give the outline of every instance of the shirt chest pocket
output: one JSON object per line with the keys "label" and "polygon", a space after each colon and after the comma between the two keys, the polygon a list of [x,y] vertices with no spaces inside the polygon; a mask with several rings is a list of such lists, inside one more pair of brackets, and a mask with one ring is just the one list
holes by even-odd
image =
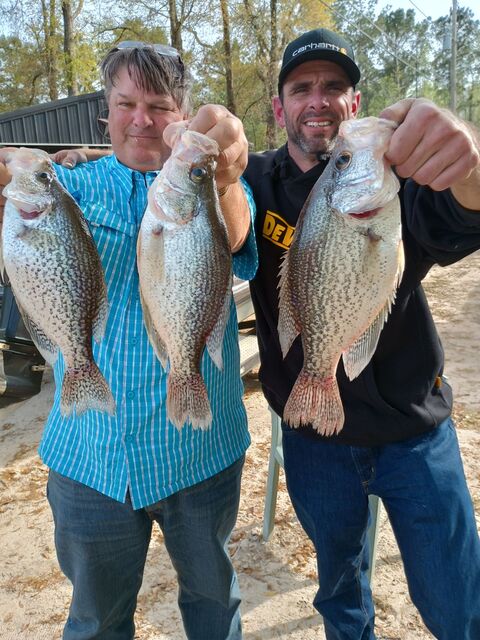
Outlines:
{"label": "shirt chest pocket", "polygon": [[83,210],[100,256],[108,285],[110,280],[122,273],[124,278],[133,270],[136,259],[136,246],[137,232],[136,225],[127,221],[125,216],[114,211],[109,211],[102,205],[94,203],[83,203]]}
{"label": "shirt chest pocket", "polygon": [[103,262],[104,258],[109,259],[112,251],[119,252],[128,248],[131,244],[135,245],[137,232],[136,225],[126,220],[126,216],[114,211],[110,211],[102,205],[94,203],[84,203],[83,206],[84,213]]}

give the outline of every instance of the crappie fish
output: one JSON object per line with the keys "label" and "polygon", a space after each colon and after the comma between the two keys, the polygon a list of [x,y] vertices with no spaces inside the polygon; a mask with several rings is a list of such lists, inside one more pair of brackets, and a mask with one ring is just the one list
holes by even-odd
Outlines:
{"label": "crappie fish", "polygon": [[348,379],[352,380],[360,374],[374,354],[382,328],[387,319],[403,274],[404,258],[401,231],[400,204],[398,196],[399,182],[383,156],[396,125],[391,121],[371,117],[343,122],[329,163],[313,188],[300,215],[291,246],[281,267],[280,289],[279,336],[284,358],[297,335],[301,335],[304,357],[303,367],[287,401],[283,418],[293,427],[310,424],[321,434],[330,435],[341,431],[344,421],[344,413],[336,378],[337,365],[341,356]]}
{"label": "crappie fish", "polygon": [[216,366],[222,370],[222,342],[231,304],[232,262],[227,230],[221,211],[216,190],[214,175],[219,150],[216,142],[197,132],[180,129],[174,142],[171,154],[149,190],[148,199],[149,203],[141,224],[137,248],[137,260],[140,283],[140,291],[146,329],[151,343],[164,369],[170,364],[167,386],[167,413],[170,421],[179,429],[188,422],[195,428],[207,429],[213,420],[206,387],[200,372],[201,357],[205,347]]}
{"label": "crappie fish", "polygon": [[115,413],[115,403],[108,384],[94,361],[92,350],[92,335],[98,342],[103,335],[108,311],[106,286],[99,256],[82,212],[73,199],[58,182],[48,155],[42,151],[22,148],[12,152],[6,163],[13,179],[2,191],[7,200],[4,215],[2,241],[4,266],[26,327],[40,352],[47,362],[54,364],[60,351],[64,358],[66,367],[61,390],[61,413],[67,417],[74,411],[79,415],[90,409]]}

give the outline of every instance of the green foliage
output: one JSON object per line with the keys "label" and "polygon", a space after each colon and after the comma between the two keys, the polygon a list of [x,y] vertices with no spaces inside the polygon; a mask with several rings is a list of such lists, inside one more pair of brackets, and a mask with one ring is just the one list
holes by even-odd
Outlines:
{"label": "green foliage", "polygon": [[22,41],[16,36],[0,37],[0,111],[7,111],[27,106],[47,99],[48,93],[45,81],[44,70],[41,59],[38,55],[34,44]]}
{"label": "green foliage", "polygon": [[[387,105],[405,97],[426,97],[445,107],[449,106],[450,92],[450,68],[451,51],[443,47],[451,30],[450,16],[446,16],[434,22],[427,20],[416,21],[413,10],[393,10],[389,7],[383,9],[377,17],[374,10],[377,0],[358,0],[355,4],[350,0],[336,0],[333,4],[336,28],[341,31],[352,41],[362,73],[362,79],[359,86],[362,92],[363,115],[377,115]],[[459,115],[475,123],[480,124],[479,86],[480,70],[480,23],[469,9],[459,8],[457,18],[458,29],[457,56],[457,90],[458,96],[457,111]]]}
{"label": "green foliage", "polygon": [[[283,50],[288,41],[303,31],[322,26],[340,30],[353,44],[361,71],[362,115],[377,115],[385,106],[407,96],[425,96],[444,106],[449,105],[450,51],[444,48],[444,35],[450,31],[449,15],[434,21],[417,19],[413,10],[394,10],[388,7],[378,13],[376,0],[228,0],[228,9],[231,37],[231,69],[237,114],[243,120],[248,138],[255,149],[265,148],[273,139],[267,139],[267,117]],[[185,61],[194,73],[194,107],[206,102],[226,103],[226,63],[224,54],[222,24],[219,0],[206,5],[198,0],[132,3],[127,0],[104,0],[93,9],[91,4],[82,5],[75,1],[73,70],[80,93],[99,89],[98,63],[109,48],[118,41],[131,39],[162,43],[181,42]],[[63,51],[63,27],[60,0],[26,0],[20,5],[12,1],[7,13],[9,34],[0,39],[0,110],[5,111],[48,100],[49,92],[46,58],[47,44],[52,50],[58,69],[54,79],[59,97],[66,96],[66,78]],[[458,9],[458,51],[457,78],[458,114],[474,122],[480,124],[480,24],[469,9]],[[55,10],[51,40],[47,43],[42,17],[42,1],[44,6]],[[282,141],[282,132],[278,131],[275,143]]]}
{"label": "green foliage", "polygon": [[[459,7],[457,18],[457,58],[456,75],[457,111],[460,116],[479,125],[480,121],[480,20],[475,20],[471,10]],[[435,71],[435,79],[437,88],[436,97],[441,104],[448,106],[449,98],[451,43],[448,38],[443,37],[451,30],[450,22],[448,17],[442,17],[436,21],[434,27],[436,36],[442,43],[435,55],[433,64]]]}

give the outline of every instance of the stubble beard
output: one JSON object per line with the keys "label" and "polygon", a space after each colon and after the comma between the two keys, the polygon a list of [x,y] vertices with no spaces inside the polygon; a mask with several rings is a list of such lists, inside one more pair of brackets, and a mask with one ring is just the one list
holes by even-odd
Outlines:
{"label": "stubble beard", "polygon": [[320,136],[312,138],[308,138],[301,132],[300,127],[295,127],[291,121],[286,118],[285,121],[285,126],[289,141],[302,150],[305,154],[318,156],[320,154],[330,155],[334,147],[338,132],[338,125],[333,136],[329,137]]}

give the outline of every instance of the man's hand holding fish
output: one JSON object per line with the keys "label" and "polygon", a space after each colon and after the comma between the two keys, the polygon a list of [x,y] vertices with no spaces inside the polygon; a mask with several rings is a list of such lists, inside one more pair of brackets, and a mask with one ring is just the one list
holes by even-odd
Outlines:
{"label": "man's hand holding fish", "polygon": [[220,105],[202,105],[190,121],[170,124],[165,130],[164,137],[167,144],[171,147],[177,127],[188,126],[189,130],[196,131],[203,134],[217,143],[219,148],[215,177],[222,212],[227,226],[230,245],[232,252],[237,251],[243,244],[248,233],[250,225],[249,210],[244,190],[240,183],[240,179],[247,165],[248,157],[248,144],[241,121],[224,107]]}
{"label": "man's hand holding fish", "polygon": [[398,175],[404,178],[412,178],[418,184],[428,186],[435,191],[439,191],[450,188],[457,201],[465,207],[475,211],[480,200],[480,140],[479,133],[473,125],[462,120],[447,110],[426,99],[404,99],[383,110],[380,116],[397,122],[399,126],[392,136],[386,157],[395,168]]}

